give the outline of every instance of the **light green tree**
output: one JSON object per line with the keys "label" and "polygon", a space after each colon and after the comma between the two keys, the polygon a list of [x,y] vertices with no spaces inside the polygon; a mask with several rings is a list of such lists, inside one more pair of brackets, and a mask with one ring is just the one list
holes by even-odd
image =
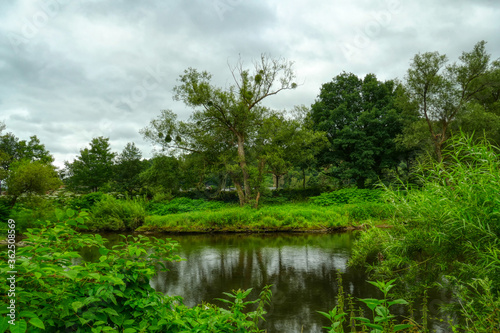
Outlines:
{"label": "light green tree", "polygon": [[471,111],[469,107],[471,103],[484,95],[494,83],[493,73],[498,70],[499,63],[490,61],[490,56],[485,50],[486,41],[479,41],[470,52],[463,52],[458,61],[452,64],[448,64],[448,57],[437,52],[428,52],[415,55],[406,76],[405,88],[409,94],[411,102],[417,105],[420,114],[426,124],[437,160],[442,161],[442,150],[451,134],[452,127],[456,121]]}
{"label": "light green tree", "polygon": [[269,110],[262,105],[263,100],[284,90],[293,89],[297,86],[293,81],[295,76],[291,63],[281,59],[274,59],[263,55],[254,65],[254,69],[244,69],[242,61],[230,68],[234,83],[226,88],[218,87],[212,83],[212,75],[207,72],[203,72],[190,68],[186,70],[179,80],[180,84],[174,88],[176,94],[174,98],[195,109],[188,122],[177,122],[172,114],[164,113],[165,119],[160,123],[153,123],[147,128],[142,131],[144,136],[168,149],[182,149],[187,151],[205,153],[217,150],[223,153],[223,159],[229,167],[232,179],[237,189],[241,205],[248,203],[259,196],[259,189],[254,194],[251,177],[253,167],[258,169],[257,164],[249,165],[248,152],[248,146],[254,141],[259,128],[268,115]]}
{"label": "light green tree", "polygon": [[53,166],[39,161],[32,161],[25,159],[20,161],[16,161],[12,163],[6,182],[8,193],[12,198],[11,205],[14,206],[18,198],[22,195],[44,195],[48,190],[53,190],[60,186],[61,182]]}

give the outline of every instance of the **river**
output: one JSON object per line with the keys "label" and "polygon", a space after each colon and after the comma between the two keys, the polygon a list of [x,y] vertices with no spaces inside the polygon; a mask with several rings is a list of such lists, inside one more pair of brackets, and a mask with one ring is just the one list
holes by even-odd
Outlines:
{"label": "river", "polygon": [[[366,282],[367,278],[363,268],[353,268],[347,266],[357,232],[347,232],[334,234],[316,233],[229,234],[175,235],[166,236],[179,242],[181,246],[179,255],[187,260],[168,264],[169,272],[161,272],[150,281],[151,286],[162,293],[182,296],[186,305],[193,306],[204,301],[221,306],[226,304],[214,299],[224,297],[223,292],[228,292],[234,289],[254,288],[248,299],[255,299],[264,285],[272,285],[273,296],[271,305],[267,307],[266,321],[261,325],[268,333],[317,332],[327,332],[321,327],[329,324],[328,320],[316,311],[328,312],[335,306],[338,289],[337,270],[342,273],[344,291],[357,298],[382,298],[382,294],[373,286]],[[118,240],[115,234],[102,234],[113,243]],[[444,296],[436,295],[433,311],[437,311],[437,305]],[[437,332],[444,332],[437,322],[432,325]],[[395,309],[396,314],[403,314],[405,309]]]}

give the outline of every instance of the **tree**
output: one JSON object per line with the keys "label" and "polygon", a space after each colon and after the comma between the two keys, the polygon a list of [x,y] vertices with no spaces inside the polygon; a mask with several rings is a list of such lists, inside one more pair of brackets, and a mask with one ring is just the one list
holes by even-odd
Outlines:
{"label": "tree", "polygon": [[[7,133],[7,134],[0,136],[0,186],[2,181],[8,177],[10,167],[13,162],[24,160],[33,161],[39,161],[47,165],[51,164],[54,160],[53,156],[47,151],[45,147],[36,136],[31,136],[29,141],[24,140],[20,140],[12,133]],[[5,126],[2,122],[0,125],[0,129],[4,130]]]}
{"label": "tree", "polygon": [[[275,95],[284,90],[293,89],[297,86],[293,81],[295,76],[292,67],[292,63],[279,59],[273,59],[263,55],[259,61],[255,62],[253,70],[244,69],[241,61],[235,66],[230,68],[234,82],[229,88],[220,88],[211,83],[212,77],[208,72],[200,72],[191,68],[187,69],[180,77],[180,84],[174,88],[176,93],[175,99],[182,101],[188,106],[195,109],[188,122],[176,122],[172,115],[166,114],[167,118],[160,124],[153,124],[142,131],[145,137],[170,149],[175,148],[193,152],[206,153],[214,149],[205,143],[216,143],[216,147],[220,148],[224,147],[226,152],[236,151],[236,159],[227,160],[228,154],[225,154],[226,161],[237,162],[238,170],[231,168],[232,179],[237,189],[241,206],[258,197],[259,193],[258,188],[256,194],[252,193],[251,179],[251,172],[247,155],[247,145],[253,141],[259,127],[268,114],[268,109],[262,106],[262,101],[269,96]],[[257,164],[252,166],[258,168]]]}
{"label": "tree", "polygon": [[485,42],[481,41],[476,44],[471,52],[463,52],[459,58],[459,62],[447,65],[448,59],[446,55],[442,55],[437,52],[429,52],[415,55],[407,73],[405,86],[413,102],[417,104],[420,114],[426,123],[438,162],[442,160],[442,149],[449,138],[452,124],[467,112],[467,105],[487,91],[492,85],[492,73],[498,66],[498,62],[490,63],[490,55],[486,53]]}
{"label": "tree", "polygon": [[12,163],[6,182],[8,190],[8,194],[13,197],[11,205],[14,206],[18,198],[23,194],[32,195],[37,194],[41,195],[46,193],[47,191],[55,189],[61,184],[61,182],[54,167],[41,161],[31,161],[26,159]]}
{"label": "tree", "polygon": [[142,160],[142,152],[136,147],[134,143],[127,143],[121,154],[117,157],[114,171],[115,181],[119,190],[124,190],[131,194],[140,187],[140,174],[144,168],[144,164]]}
{"label": "tree", "polygon": [[93,138],[90,144],[90,148],[85,148],[80,150],[80,155],[71,163],[65,161],[67,182],[69,186],[75,189],[84,189],[96,191],[102,186],[113,178],[113,169],[115,154],[111,150],[109,142],[109,138],[106,138],[102,137]]}
{"label": "tree", "polygon": [[174,157],[162,155],[158,155],[148,162],[150,163],[148,168],[140,174],[141,181],[148,186],[165,191],[177,192],[180,188],[181,176],[179,165],[179,161]]}
{"label": "tree", "polygon": [[314,129],[325,132],[330,143],[329,147],[319,155],[320,163],[331,167],[332,174],[346,182],[355,180],[359,188],[363,188],[367,179],[375,180],[383,175],[384,169],[397,167],[400,161],[400,151],[396,148],[395,137],[402,131],[401,110],[395,105],[396,85],[394,81],[379,82],[374,74],[367,74],[363,80],[351,73],[342,73],[334,78],[332,82],[323,84],[316,102],[312,105],[310,117]]}

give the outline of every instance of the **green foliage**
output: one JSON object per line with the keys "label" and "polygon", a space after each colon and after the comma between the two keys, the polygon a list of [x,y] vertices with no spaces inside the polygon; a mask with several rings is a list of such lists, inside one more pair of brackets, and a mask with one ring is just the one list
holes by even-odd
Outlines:
{"label": "green foliage", "polygon": [[96,202],[98,202],[103,198],[104,194],[105,193],[99,192],[93,192],[86,194],[77,196],[71,199],[68,204],[69,208],[76,210],[81,210],[83,209],[90,210]]}
{"label": "green foliage", "polygon": [[351,204],[365,202],[376,202],[380,203],[383,202],[383,190],[371,189],[344,188],[339,190],[323,193],[320,195],[315,197],[311,197],[310,201],[316,205],[325,206],[348,204]]}
{"label": "green foliage", "polygon": [[170,214],[174,214],[195,211],[201,211],[219,209],[225,206],[223,203],[216,201],[207,201],[199,199],[191,199],[183,197],[173,199],[169,202],[165,203],[150,203],[148,206],[148,210],[151,214],[160,216]]}
{"label": "green foliage", "polygon": [[[245,302],[246,292],[235,292],[236,301],[228,311],[207,303],[191,308],[184,306],[181,297],[164,295],[155,291],[148,282],[158,271],[166,271],[164,262],[181,260],[175,253],[178,245],[175,241],[143,237],[123,236],[123,242],[110,248],[105,247],[106,240],[99,235],[78,233],[74,228],[84,228],[85,213],[76,214],[71,210],[56,212],[61,220],[26,232],[24,241],[27,246],[17,248],[16,277],[16,330],[20,332],[64,332],[68,331],[83,332],[225,332],[259,332],[256,322],[265,314],[263,307],[269,300],[270,294],[268,286],[257,301]],[[86,247],[97,247],[101,256],[97,262],[83,262],[78,251]],[[0,332],[4,333],[8,326],[7,307],[4,302],[1,308]],[[5,259],[0,264],[0,271],[4,277],[10,269]],[[255,303],[259,303],[257,310],[243,313],[243,307]],[[8,283],[2,283],[0,288],[3,295],[7,295],[9,291]]]}
{"label": "green foliage", "polygon": [[55,206],[52,201],[42,197],[36,196],[30,197],[22,197],[11,209],[9,218],[16,220],[16,230],[19,232],[23,232],[29,228],[38,227],[44,223],[47,220],[55,221]]}
{"label": "green foliage", "polygon": [[9,217],[10,213],[10,206],[8,202],[3,198],[1,198],[0,201],[0,221],[7,221]]}
{"label": "green foliage", "polygon": [[47,191],[55,189],[61,185],[61,183],[53,166],[39,161],[22,160],[11,164],[8,176],[6,182],[8,189],[8,194],[13,197],[13,204],[16,202],[17,198],[24,194],[31,196],[37,194],[45,194]]}
{"label": "green foliage", "polygon": [[88,227],[92,230],[109,230],[113,231],[126,230],[134,230],[143,224],[146,218],[147,214],[144,200],[135,198],[133,199],[117,199],[109,195],[104,195],[100,201],[94,204],[90,212],[91,214],[91,218],[88,222]]}
{"label": "green foliage", "polygon": [[101,137],[93,138],[90,144],[90,148],[85,148],[80,150],[80,155],[71,163],[66,162],[65,179],[66,183],[74,190],[95,191],[111,180],[113,175],[113,161],[116,155],[111,149],[108,138]]}
{"label": "green foliage", "polygon": [[[500,262],[499,258],[500,220],[500,156],[497,149],[485,141],[479,143],[469,137],[455,137],[450,140],[450,145],[443,155],[443,163],[434,162],[421,166],[420,189],[410,189],[403,194],[397,191],[388,191],[396,209],[395,229],[375,232],[362,235],[351,263],[361,263],[376,251],[383,259],[375,262],[370,267],[373,273],[383,277],[399,277],[406,282],[410,291],[419,292],[424,284],[432,284],[446,276],[452,282],[456,290],[470,289],[476,279],[489,280],[488,291],[456,295],[462,304],[467,304],[467,314],[475,313],[475,321],[488,322],[488,315],[482,310],[487,303],[497,304],[500,287]],[[490,295],[489,301],[480,297],[483,293]],[[463,297],[466,295],[473,298],[471,302]],[[480,289],[485,287],[475,285]],[[471,332],[475,332],[470,325]]]}
{"label": "green foliage", "polygon": [[335,207],[323,207],[307,204],[266,205],[257,210],[249,207],[225,207],[217,210],[201,211],[196,211],[159,216],[152,216],[147,218],[144,226],[138,229],[138,231],[154,230],[159,231],[182,232],[204,232],[211,231],[242,232],[251,231],[334,230],[361,224],[361,223],[372,220],[378,221],[392,215],[392,210],[388,205],[369,208],[370,202],[364,206],[360,203],[361,208],[357,208],[356,205],[347,205]]}
{"label": "green foliage", "polygon": [[383,299],[376,299],[372,298],[366,299],[359,299],[370,311],[372,315],[371,319],[361,316],[354,316],[354,311],[351,311],[350,318],[346,318],[347,314],[344,310],[344,301],[343,289],[341,286],[342,281],[340,277],[338,304],[329,313],[317,311],[330,320],[332,324],[330,327],[325,327],[329,333],[344,333],[344,323],[348,320],[353,332],[356,332],[355,326],[360,327],[364,333],[368,327],[372,333],[412,332],[419,327],[415,322],[405,323],[397,323],[396,316],[390,313],[390,308],[394,305],[406,305],[409,303],[403,299],[390,300],[388,296],[389,292],[394,286],[395,279],[384,283],[384,281],[368,282],[378,288],[384,295]]}
{"label": "green foliage", "polygon": [[395,137],[402,132],[402,123],[401,110],[395,102],[396,92],[396,85],[394,81],[379,82],[374,74],[368,74],[363,80],[352,73],[341,73],[330,82],[322,85],[318,99],[312,106],[310,115],[314,129],[326,132],[331,145],[319,155],[322,165],[331,167],[330,174],[348,183],[355,180],[358,187],[363,188],[367,179],[373,182],[382,177],[385,169],[395,168],[400,162],[402,151],[396,146]]}

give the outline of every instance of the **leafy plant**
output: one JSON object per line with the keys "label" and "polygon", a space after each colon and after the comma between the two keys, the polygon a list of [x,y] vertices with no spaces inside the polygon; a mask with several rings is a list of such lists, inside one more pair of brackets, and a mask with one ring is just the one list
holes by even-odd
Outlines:
{"label": "leafy plant", "polygon": [[[40,228],[27,230],[24,241],[28,246],[17,248],[16,277],[16,332],[120,332],[246,332],[249,327],[257,333],[256,318],[261,319],[264,313],[261,303],[256,311],[243,315],[239,304],[227,310],[208,304],[203,304],[190,308],[183,305],[181,297],[164,295],[155,291],[148,282],[158,271],[165,271],[165,261],[180,261],[180,257],[175,254],[178,244],[170,239],[164,240],[139,236],[124,236],[121,243],[110,248],[105,247],[106,240],[99,235],[78,233],[74,228],[85,229],[86,211],[78,215],[72,210],[63,211],[57,210],[58,221],[48,223]],[[97,247],[101,256],[97,262],[83,262],[78,251],[85,247]],[[5,296],[0,312],[0,333],[5,332],[9,327],[6,304],[9,300]],[[3,259],[0,263],[0,271],[4,277],[11,269]],[[269,301],[270,293],[265,289],[258,301],[264,304]],[[3,283],[0,288],[3,295],[7,295],[9,291],[8,283]],[[244,303],[243,298],[238,296],[238,300]]]}
{"label": "leafy plant", "polygon": [[[371,328],[371,333],[389,333],[402,331],[417,327],[415,323],[405,323],[397,324],[395,318],[397,317],[390,312],[390,307],[394,305],[406,305],[409,303],[403,299],[389,300],[388,296],[389,292],[394,286],[395,279],[387,282],[379,281],[374,282],[368,281],[371,284],[377,287],[384,295],[383,299],[378,299],[370,298],[358,300],[362,302],[371,310],[372,316],[372,320],[361,316],[355,317],[353,308],[351,311],[351,319],[350,317],[351,328],[355,331],[353,326],[358,326],[362,327],[364,332],[365,327]],[[329,312],[318,312],[329,319],[332,324],[330,327],[325,327],[331,333],[343,333],[347,313],[344,312],[344,306],[343,302],[344,296],[338,296],[342,301]],[[339,294],[344,292],[340,289]]]}

